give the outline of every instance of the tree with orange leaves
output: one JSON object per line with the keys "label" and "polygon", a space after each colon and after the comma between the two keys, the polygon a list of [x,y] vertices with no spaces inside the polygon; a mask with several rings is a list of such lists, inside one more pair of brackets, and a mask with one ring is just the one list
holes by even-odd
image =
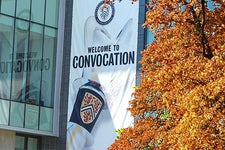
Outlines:
{"label": "tree with orange leaves", "polygon": [[121,149],[126,150],[173,149],[192,150],[198,149],[221,150],[225,149],[225,0],[151,0],[147,6],[149,10],[146,14],[146,20],[143,26],[148,27],[154,35],[155,39],[142,53],[142,59],[140,62],[142,65],[141,83],[135,90],[134,99],[130,101],[131,105],[130,110],[133,116],[137,118],[133,127],[129,127],[124,129],[119,137],[109,148],[109,150],[117,150]]}

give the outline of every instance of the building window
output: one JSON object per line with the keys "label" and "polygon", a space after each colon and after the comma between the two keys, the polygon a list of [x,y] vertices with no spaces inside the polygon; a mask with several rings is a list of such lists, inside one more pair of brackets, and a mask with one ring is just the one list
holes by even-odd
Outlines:
{"label": "building window", "polygon": [[[144,34],[145,38],[144,36],[145,40],[143,41],[145,41],[145,45],[151,44],[154,39],[154,35],[150,32],[148,27],[146,27],[145,30],[145,36]],[[150,0],[145,0],[146,5],[148,5],[149,1]],[[149,10],[146,6],[145,11],[146,12]]]}
{"label": "building window", "polygon": [[16,135],[15,146],[15,150],[38,150],[40,149],[39,145],[40,147],[40,137],[32,136],[18,134]]}
{"label": "building window", "polygon": [[55,100],[54,96],[56,81],[55,76],[56,72],[57,42],[59,7],[59,0],[0,0],[0,124],[9,126],[48,132],[53,132],[53,123]]}

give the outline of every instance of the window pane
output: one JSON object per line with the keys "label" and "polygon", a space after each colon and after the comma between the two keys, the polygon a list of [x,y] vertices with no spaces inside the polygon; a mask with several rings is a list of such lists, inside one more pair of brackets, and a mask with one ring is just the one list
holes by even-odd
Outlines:
{"label": "window pane", "polygon": [[41,107],[40,112],[40,130],[44,131],[48,131],[49,132],[53,131],[53,109],[49,108]]}
{"label": "window pane", "polygon": [[11,74],[11,70],[12,62],[11,64],[12,57],[13,39],[13,19],[2,15],[0,15],[0,98],[5,99],[10,99],[10,90]]}
{"label": "window pane", "polygon": [[33,0],[32,3],[31,9],[32,13],[31,20],[35,22],[42,23],[43,25],[44,19],[44,8],[45,0]]}
{"label": "window pane", "polygon": [[15,0],[1,0],[1,13],[3,13],[9,15],[14,16],[15,12]]}
{"label": "window pane", "polygon": [[7,125],[8,125],[9,113],[9,101],[1,100],[0,101],[0,111],[1,109],[0,118],[0,124]]}
{"label": "window pane", "polygon": [[28,138],[28,142],[27,149],[30,150],[37,150],[37,146],[38,146],[37,143],[38,145],[38,141],[37,138]]}
{"label": "window pane", "polygon": [[28,33],[29,26],[29,22],[27,21],[25,21],[17,19],[16,22],[16,33],[23,34],[23,35]]}
{"label": "window pane", "polygon": [[15,146],[15,150],[25,150],[25,137],[20,136],[16,136]]}
{"label": "window pane", "polygon": [[146,42],[145,40],[146,44],[151,44],[154,38],[154,36],[149,30],[149,28],[147,28],[145,29],[146,33]]}
{"label": "window pane", "polygon": [[26,87],[30,84],[28,83],[26,83],[27,70],[27,66],[28,40],[28,29],[28,22],[20,20],[16,20],[16,25],[15,38],[13,60],[13,70],[12,89],[12,93],[11,98],[14,100],[25,102],[27,91]]}
{"label": "window pane", "polygon": [[39,105],[42,98],[40,97],[41,87],[41,81],[42,63],[42,47],[43,31],[43,27],[39,25],[33,24],[31,24],[30,38],[29,42],[29,46],[28,59],[27,57],[28,62],[29,70],[27,70],[27,75],[26,82],[29,83],[29,88],[27,92],[29,93],[29,98],[32,94],[33,96],[33,104],[35,104]]}
{"label": "window pane", "polygon": [[[30,41],[29,48],[31,52],[35,52],[35,54],[37,54],[38,52],[38,58],[41,58],[42,56],[42,47],[43,43],[42,45],[43,33],[43,27],[39,25],[35,24],[31,24],[30,35]],[[34,59],[35,57],[36,59],[37,55],[36,55],[32,55]]]}
{"label": "window pane", "polygon": [[10,119],[10,125],[12,126],[19,127],[23,127],[24,119],[24,105],[23,103],[11,102],[11,106]]}
{"label": "window pane", "polygon": [[53,104],[54,99],[54,95],[55,71],[55,59],[57,47],[56,46],[56,36],[57,36],[56,32],[57,30],[49,28],[45,28],[44,46],[43,57],[43,65],[42,80],[43,78],[42,85],[42,95],[44,95],[45,96],[43,100],[44,102],[44,106],[46,106],[53,107],[54,103]]}
{"label": "window pane", "polygon": [[45,19],[46,25],[47,25],[55,27],[57,27],[58,23],[58,0],[46,0],[46,21]]}
{"label": "window pane", "polygon": [[26,107],[25,120],[25,128],[34,129],[38,129],[38,121],[39,107],[34,105],[28,105],[27,103]]}
{"label": "window pane", "polygon": [[30,0],[21,0],[17,1],[17,11],[16,16],[23,19],[29,20],[30,14]]}

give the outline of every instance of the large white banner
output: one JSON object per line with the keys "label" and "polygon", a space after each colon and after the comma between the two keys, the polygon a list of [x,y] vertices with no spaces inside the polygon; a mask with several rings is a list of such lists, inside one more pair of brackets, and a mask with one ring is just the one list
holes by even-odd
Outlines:
{"label": "large white banner", "polygon": [[139,4],[137,3],[132,4],[130,0],[117,1],[113,4],[104,5],[104,1],[98,0],[75,0],[73,6],[72,35],[70,79],[68,110],[67,144],[67,149],[74,150],[80,150],[84,149],[93,150],[104,150],[113,143],[116,137],[116,130],[131,125],[133,121],[133,119],[127,109],[129,106],[129,102],[132,98],[133,88],[135,86],[137,47],[138,16]]}

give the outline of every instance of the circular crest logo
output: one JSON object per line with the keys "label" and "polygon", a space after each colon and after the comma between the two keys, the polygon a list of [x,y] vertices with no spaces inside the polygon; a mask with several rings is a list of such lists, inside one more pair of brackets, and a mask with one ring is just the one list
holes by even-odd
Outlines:
{"label": "circular crest logo", "polygon": [[110,23],[112,20],[114,16],[115,11],[114,4],[112,3],[108,4],[104,4],[104,1],[101,1],[97,6],[95,10],[95,18],[98,23],[102,25],[106,25]]}

